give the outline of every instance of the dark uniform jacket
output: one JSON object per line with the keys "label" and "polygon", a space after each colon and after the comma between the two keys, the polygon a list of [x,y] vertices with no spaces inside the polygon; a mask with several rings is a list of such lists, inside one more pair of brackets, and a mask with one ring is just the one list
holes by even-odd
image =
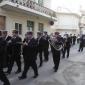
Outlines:
{"label": "dark uniform jacket", "polygon": [[26,40],[26,38],[24,42],[28,43],[26,44],[28,45],[24,45],[23,48],[23,55],[26,60],[27,58],[27,61],[35,60],[36,52],[37,47],[37,43],[35,39],[33,38],[30,40]]}
{"label": "dark uniform jacket", "polygon": [[84,46],[84,40],[82,36],[80,39],[80,46]]}
{"label": "dark uniform jacket", "polygon": [[73,41],[76,41],[76,36],[73,36]]}
{"label": "dark uniform jacket", "polygon": [[48,48],[49,46],[49,41],[48,43],[49,37],[50,36],[45,37],[44,35],[43,38],[43,42],[44,48]]}
{"label": "dark uniform jacket", "polygon": [[11,50],[11,49],[10,45],[9,40],[10,42],[12,37],[11,36],[7,36],[4,40],[5,40],[6,46],[6,54],[10,54]]}
{"label": "dark uniform jacket", "polygon": [[10,41],[12,37],[10,36],[7,36],[5,39],[8,43],[9,39]]}
{"label": "dark uniform jacket", "polygon": [[11,39],[11,44],[10,42],[11,48],[11,54],[14,55],[19,55],[21,52],[21,45],[22,39],[18,36],[16,37]]}
{"label": "dark uniform jacket", "polygon": [[5,46],[6,44],[3,38],[1,36],[0,39],[0,69],[3,68],[4,56],[5,50]]}
{"label": "dark uniform jacket", "polygon": [[38,52],[42,52],[43,50],[44,44],[44,40],[42,36],[39,40],[38,37],[36,41],[37,41],[37,50]]}
{"label": "dark uniform jacket", "polygon": [[69,36],[66,40],[65,38],[64,47],[66,48],[70,48],[71,46],[71,38]]}

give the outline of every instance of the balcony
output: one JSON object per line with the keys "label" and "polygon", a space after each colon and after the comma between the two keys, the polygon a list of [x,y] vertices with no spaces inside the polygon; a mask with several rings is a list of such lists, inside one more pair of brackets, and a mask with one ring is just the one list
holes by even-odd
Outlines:
{"label": "balcony", "polygon": [[14,9],[19,11],[19,10],[23,11],[27,13],[27,12],[30,13],[42,16],[55,20],[57,20],[56,16],[56,12],[55,12],[52,10],[40,5],[37,3],[30,0],[3,0],[0,2],[0,6],[3,8],[7,9],[11,9],[12,7],[12,11]]}

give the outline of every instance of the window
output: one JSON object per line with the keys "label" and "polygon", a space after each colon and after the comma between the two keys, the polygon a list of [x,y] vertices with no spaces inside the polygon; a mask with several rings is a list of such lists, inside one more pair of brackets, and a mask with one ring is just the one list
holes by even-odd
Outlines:
{"label": "window", "polygon": [[22,33],[22,24],[16,23],[15,24],[15,28],[18,32],[19,35],[23,34]]}
{"label": "window", "polygon": [[38,4],[42,6],[43,4],[43,0],[38,0]]}
{"label": "window", "polygon": [[32,21],[27,21],[28,32],[29,31],[34,31],[34,22]]}
{"label": "window", "polygon": [[44,31],[44,27],[43,23],[39,23],[38,28],[40,32],[43,32]]}

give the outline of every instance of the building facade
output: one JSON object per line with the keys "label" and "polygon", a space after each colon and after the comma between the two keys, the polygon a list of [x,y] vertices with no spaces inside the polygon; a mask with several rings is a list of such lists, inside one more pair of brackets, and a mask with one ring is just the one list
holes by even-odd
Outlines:
{"label": "building facade", "polygon": [[54,10],[49,9],[51,1],[52,0],[1,0],[0,5],[0,30],[8,30],[9,34],[11,35],[13,29],[15,29],[19,31],[19,35],[24,36],[27,31],[33,31],[36,37],[37,30],[38,31],[48,31],[50,34],[52,31],[53,30],[49,27],[51,27],[49,23],[51,21],[55,21],[57,20],[56,16],[56,12],[52,11]]}
{"label": "building facade", "polygon": [[73,13],[72,13],[58,12],[57,15],[57,21],[54,26],[55,30],[56,30],[62,34],[68,33],[71,34],[79,34],[79,23],[80,15]]}
{"label": "building facade", "polygon": [[79,24],[80,30],[80,34],[84,34],[85,36],[85,9],[83,9],[79,12],[81,12],[81,15]]}

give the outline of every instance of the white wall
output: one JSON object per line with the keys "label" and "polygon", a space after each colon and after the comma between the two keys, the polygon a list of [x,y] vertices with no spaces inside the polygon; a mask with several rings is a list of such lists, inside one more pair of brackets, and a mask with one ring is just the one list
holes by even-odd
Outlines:
{"label": "white wall", "polygon": [[22,29],[23,33],[22,36],[24,36],[24,35],[27,31],[27,20],[29,20],[34,21],[35,25],[34,24],[34,29],[35,37],[37,32],[38,32],[38,23],[43,23],[44,25],[44,30],[47,31],[48,31],[49,35],[52,31],[52,29],[51,29],[49,24],[49,20],[48,20],[43,17],[38,17],[24,14],[14,12],[10,11],[7,11],[0,9],[0,15],[5,16],[6,16],[6,30],[8,30],[10,35],[11,35],[12,31],[15,27],[15,22],[18,23],[22,24]]}
{"label": "white wall", "polygon": [[71,14],[65,13],[57,13],[57,22],[55,22],[54,26],[51,28],[56,29],[53,31],[57,31],[61,33],[62,34],[64,34],[66,32],[70,34],[70,33],[74,34],[78,34],[79,32],[79,25],[78,27],[79,23],[79,18],[81,17],[75,14],[73,14],[69,13]]}
{"label": "white wall", "polygon": [[53,0],[44,0],[44,6],[51,9],[51,1]]}
{"label": "white wall", "polygon": [[78,29],[79,17],[75,16],[76,15],[66,14],[60,14],[56,16],[58,17],[58,19],[57,24],[60,30],[61,29]]}
{"label": "white wall", "polygon": [[84,35],[85,33],[85,16],[81,16],[81,20],[80,21],[82,29],[81,30]]}
{"label": "white wall", "polygon": [[76,34],[79,33],[79,25],[78,27],[79,21],[79,17],[81,17],[75,14],[61,13],[57,13],[57,23],[56,21],[54,26],[52,27],[57,30],[55,31],[58,31],[63,34],[66,32],[70,33],[68,34],[73,33],[73,34],[76,33]]}

